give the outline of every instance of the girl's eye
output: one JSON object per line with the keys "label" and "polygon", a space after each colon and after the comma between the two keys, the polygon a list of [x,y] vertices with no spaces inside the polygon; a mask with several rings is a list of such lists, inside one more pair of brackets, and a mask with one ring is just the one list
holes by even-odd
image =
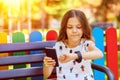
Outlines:
{"label": "girl's eye", "polygon": [[72,26],[67,26],[68,29],[72,29]]}
{"label": "girl's eye", "polygon": [[77,26],[78,30],[79,29],[83,28],[81,26]]}
{"label": "girl's eye", "polygon": [[[67,26],[68,29],[72,29],[74,27],[70,25]],[[74,26],[78,29],[81,29],[82,27],[78,25],[79,26]]]}

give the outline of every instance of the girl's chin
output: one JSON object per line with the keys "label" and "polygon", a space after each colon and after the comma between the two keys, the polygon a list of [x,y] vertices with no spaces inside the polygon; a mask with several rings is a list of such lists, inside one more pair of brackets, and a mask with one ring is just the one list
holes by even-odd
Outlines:
{"label": "girl's chin", "polygon": [[79,42],[81,40],[77,39],[73,39],[70,41],[75,42]]}

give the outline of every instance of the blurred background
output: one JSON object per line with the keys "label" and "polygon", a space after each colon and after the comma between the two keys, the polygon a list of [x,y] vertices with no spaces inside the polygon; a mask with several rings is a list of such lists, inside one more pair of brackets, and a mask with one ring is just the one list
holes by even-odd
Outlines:
{"label": "blurred background", "polygon": [[[35,30],[40,32],[39,35],[39,36],[35,34],[36,37],[33,37],[33,41],[39,41],[38,39],[43,40],[41,39],[45,40],[47,31],[50,29],[53,29],[57,31],[57,33],[60,27],[61,20],[63,16],[68,10],[73,9],[78,9],[83,11],[87,17],[89,23],[92,27],[92,28],[96,27],[100,27],[105,31],[109,27],[113,27],[118,31],[117,33],[117,37],[119,37],[119,42],[120,40],[120,0],[0,0],[0,43],[7,43],[7,42],[8,41],[8,43],[20,42],[29,42],[31,34],[30,33],[35,31]],[[119,52],[119,66],[120,68],[120,50]],[[25,41],[23,38],[25,34]],[[104,42],[106,39],[106,37],[104,37]],[[24,34],[21,38],[21,36],[24,32]],[[19,32],[15,34],[14,34],[15,32]],[[41,32],[43,36],[40,35]],[[6,32],[7,34],[7,38],[6,37]],[[120,69],[119,68],[119,73],[120,73]],[[4,33],[5,37],[3,35]],[[53,34],[52,36],[54,37]],[[113,35],[112,37],[114,37]],[[36,39],[38,40],[35,40]],[[119,43],[120,45],[120,42]],[[106,52],[105,53],[106,55]],[[8,40],[7,39],[8,38]]]}
{"label": "blurred background", "polygon": [[0,31],[8,33],[9,34],[14,32],[12,31],[23,31],[27,33],[29,33],[34,30],[42,29],[59,29],[62,16],[64,15],[64,13],[70,9],[79,9],[83,11],[86,15],[91,26],[93,27],[98,26],[103,28],[104,29],[105,29],[110,26],[112,26],[116,28],[119,28],[120,26],[120,0],[0,0]]}

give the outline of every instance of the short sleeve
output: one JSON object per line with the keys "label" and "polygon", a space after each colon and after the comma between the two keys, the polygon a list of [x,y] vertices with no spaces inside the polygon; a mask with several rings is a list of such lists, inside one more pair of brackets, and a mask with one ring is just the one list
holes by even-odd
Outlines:
{"label": "short sleeve", "polygon": [[90,40],[86,40],[84,44],[85,50],[88,51],[88,47],[90,44],[94,44],[94,42]]}
{"label": "short sleeve", "polygon": [[52,47],[56,49],[57,48],[60,46],[60,42],[56,42],[54,46]]}
{"label": "short sleeve", "polygon": [[62,50],[63,48],[63,43],[61,42],[56,42],[54,47],[53,45],[53,49],[54,48],[57,50]]}
{"label": "short sleeve", "polygon": [[86,40],[85,43],[86,47],[87,46],[90,44],[94,44],[94,42],[90,40]]}

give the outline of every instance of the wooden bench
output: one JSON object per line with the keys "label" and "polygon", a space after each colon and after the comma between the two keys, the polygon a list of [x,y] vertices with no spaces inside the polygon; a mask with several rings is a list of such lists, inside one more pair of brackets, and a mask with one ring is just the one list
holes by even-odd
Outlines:
{"label": "wooden bench", "polygon": [[[9,53],[10,55],[11,56],[4,57],[0,57],[0,66],[9,65],[23,64],[38,63],[43,63],[43,59],[46,54],[44,53],[45,49],[45,47],[53,47],[55,45],[55,41],[40,41],[38,42],[34,42],[18,43],[12,43],[4,44],[0,44],[0,53]],[[38,76],[43,76],[43,66],[35,66],[37,67],[33,66],[35,67],[25,68],[16,69],[8,70],[0,70],[0,80],[10,79],[17,78],[29,77]],[[108,80],[115,80],[114,77],[114,76],[110,69],[104,66],[96,65],[97,64],[92,64],[92,68],[101,72],[105,73],[107,76]],[[27,53],[26,55],[18,56],[12,56],[12,52],[20,52],[22,51],[26,51]],[[40,50],[44,51],[40,54],[38,53],[39,54],[35,54],[29,55],[30,50],[31,51],[34,51],[35,50]],[[53,73],[55,72],[54,70]]]}

